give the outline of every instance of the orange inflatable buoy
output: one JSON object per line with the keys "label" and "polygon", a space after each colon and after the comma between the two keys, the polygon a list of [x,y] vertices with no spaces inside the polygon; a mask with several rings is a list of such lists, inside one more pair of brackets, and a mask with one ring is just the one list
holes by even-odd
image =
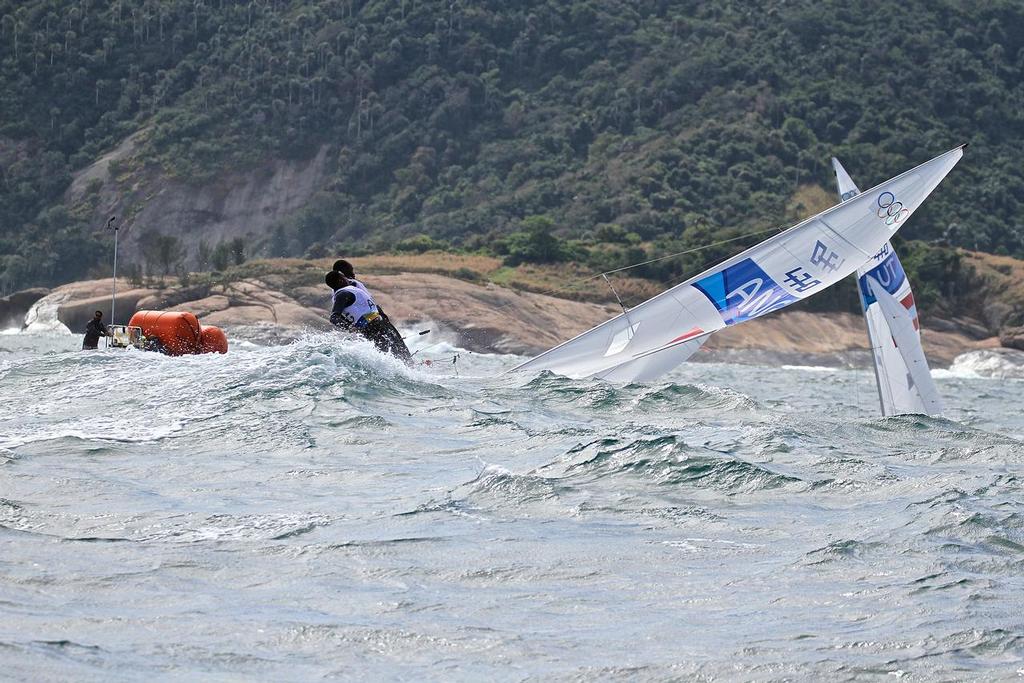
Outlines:
{"label": "orange inflatable buoy", "polygon": [[219,327],[213,326],[202,326],[200,336],[200,346],[199,353],[227,353],[228,349],[228,341],[226,335]]}
{"label": "orange inflatable buoy", "polygon": [[[166,353],[173,356],[198,353],[200,351],[201,327],[195,315],[187,312],[171,312],[149,311],[142,310],[134,313],[128,325],[140,327],[145,337],[158,339]],[[226,337],[224,345],[226,350]]]}

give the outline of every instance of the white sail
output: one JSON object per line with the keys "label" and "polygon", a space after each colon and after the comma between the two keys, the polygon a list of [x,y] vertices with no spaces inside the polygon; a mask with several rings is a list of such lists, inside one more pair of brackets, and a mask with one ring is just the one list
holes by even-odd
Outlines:
{"label": "white sail", "polygon": [[714,331],[755,318],[799,301],[843,279],[879,250],[934,189],[962,156],[962,148],[956,148],[896,177],[855,198],[820,213],[608,321],[518,366],[515,370],[548,370],[571,377],[602,377],[616,381],[650,381],[684,361],[701,346],[697,344]]}
{"label": "white sail", "polygon": [[634,360],[615,366],[609,370],[595,374],[598,378],[614,382],[647,382],[652,381],[665,374],[685,361],[698,350],[710,336],[704,335],[698,338],[675,345],[663,350],[644,355]]}
{"label": "white sail", "polygon": [[[942,402],[931,376],[929,367],[919,339],[919,331],[907,309],[872,276],[867,275],[869,289],[875,296],[878,307],[884,318],[891,335],[890,339],[899,355],[904,373],[903,377],[894,377],[891,367],[887,368],[890,386],[890,390],[899,389],[901,397],[909,397],[913,399],[914,406],[923,408],[912,412],[928,414],[937,414],[942,412]],[[894,407],[897,411],[910,412],[901,405],[901,400],[895,400]]]}
{"label": "white sail", "polygon": [[[944,408],[929,370],[921,347],[918,316],[911,286],[895,251],[890,243],[886,242],[881,249],[857,270],[858,286],[872,353],[882,416],[901,414],[940,414]],[[859,190],[839,161],[833,157],[832,161],[841,200],[846,201],[859,194]],[[904,330],[902,341],[893,327],[904,327],[901,322],[885,312],[878,294],[884,291],[906,314],[906,319],[910,327],[910,334]],[[872,279],[879,285],[873,289],[869,286]]]}

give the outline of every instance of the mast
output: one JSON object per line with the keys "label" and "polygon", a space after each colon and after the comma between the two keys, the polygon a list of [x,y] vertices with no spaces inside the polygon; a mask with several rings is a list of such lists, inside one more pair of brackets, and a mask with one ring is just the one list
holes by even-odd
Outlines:
{"label": "mast", "polygon": [[[116,216],[112,216],[107,220],[106,229],[113,229],[115,236],[114,240],[113,261],[113,280],[111,306],[110,321],[110,325],[115,324],[116,285],[117,269],[118,232],[118,226],[115,225]],[[107,347],[109,347],[109,341],[106,341]]]}

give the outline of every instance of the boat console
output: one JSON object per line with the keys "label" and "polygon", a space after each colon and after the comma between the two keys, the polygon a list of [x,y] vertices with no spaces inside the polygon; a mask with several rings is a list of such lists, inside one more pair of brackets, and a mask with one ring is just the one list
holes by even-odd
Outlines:
{"label": "boat console", "polygon": [[108,328],[110,335],[107,339],[107,348],[118,349],[122,349],[133,348],[143,350],[145,339],[142,333],[142,328],[137,326],[119,325],[109,325]]}

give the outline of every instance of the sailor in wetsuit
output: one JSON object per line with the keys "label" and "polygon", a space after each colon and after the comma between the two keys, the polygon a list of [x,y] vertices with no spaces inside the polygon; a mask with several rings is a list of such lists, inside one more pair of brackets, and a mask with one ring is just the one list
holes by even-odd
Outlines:
{"label": "sailor in wetsuit", "polygon": [[407,362],[411,361],[411,355],[397,330],[381,316],[378,308],[365,288],[354,284],[338,271],[331,271],[325,275],[325,282],[333,290],[331,323],[343,329],[355,331],[370,340],[379,350],[393,355]]}
{"label": "sailor in wetsuit", "polygon": [[108,328],[102,321],[102,311],[95,311],[93,319],[87,324],[82,348],[84,350],[97,350],[99,338],[110,336]]}
{"label": "sailor in wetsuit", "polygon": [[[337,259],[333,266],[333,270],[340,272],[351,283],[363,290],[368,296],[372,296],[364,283],[356,278],[353,265],[348,261],[344,259]],[[378,312],[383,319],[388,325],[396,344],[400,344],[405,346],[401,335],[391,322],[389,317],[385,311],[377,304]]]}
{"label": "sailor in wetsuit", "polygon": [[[342,259],[338,259],[333,266],[333,270],[341,273],[348,281],[361,289],[369,295],[369,291],[363,283],[355,277],[353,265],[349,261]],[[390,324],[390,319],[378,304],[378,312],[384,320]]]}

